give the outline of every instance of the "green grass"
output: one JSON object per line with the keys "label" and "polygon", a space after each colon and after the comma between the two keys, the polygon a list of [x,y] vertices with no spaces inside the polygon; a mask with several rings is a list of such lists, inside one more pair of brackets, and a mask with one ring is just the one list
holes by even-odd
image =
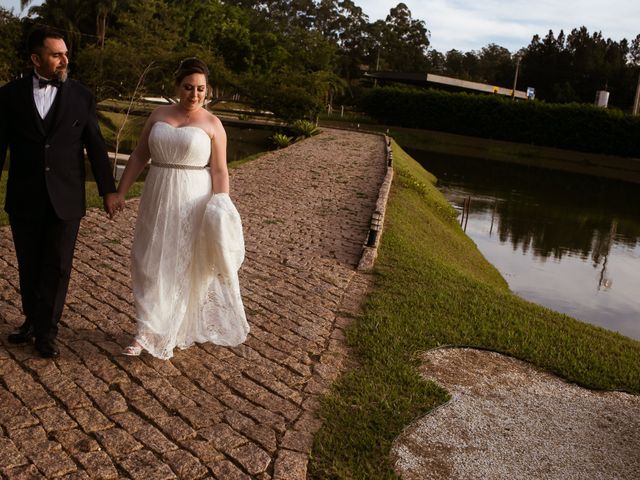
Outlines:
{"label": "green grass", "polygon": [[1,203],[0,214],[0,226],[7,225],[9,223],[7,214],[4,209],[4,201],[6,197],[7,173],[9,173],[5,170],[1,172],[0,185],[0,199]]}
{"label": "green grass", "polygon": [[[99,196],[96,184],[92,181],[85,182],[87,208],[103,208],[103,198]],[[238,167],[243,164],[256,159],[268,152],[261,152],[229,163],[228,168],[232,169]],[[144,182],[135,182],[131,187],[126,198],[135,198],[141,195]],[[7,171],[2,171],[2,177],[0,180],[0,201],[4,207],[4,200],[6,195]],[[0,210],[0,226],[8,225],[8,216],[2,207]]]}
{"label": "green grass", "polygon": [[245,163],[252,161],[268,153],[267,151],[263,152],[256,153],[240,159],[228,162],[227,166],[230,169],[236,168],[240,166]]}
{"label": "green grass", "polygon": [[[125,118],[125,113],[129,102],[110,100],[102,103],[108,106],[121,108],[123,112],[98,111],[100,127],[109,151],[115,151],[116,135]],[[119,152],[130,153],[136,145],[141,131],[146,121],[146,117],[130,115],[121,134]],[[86,186],[86,196],[87,208],[104,208],[102,199],[98,194],[97,187],[93,181],[87,181]],[[236,168],[242,164],[258,158],[266,152],[262,152],[229,163],[228,168]],[[140,196],[144,182],[135,182],[126,197],[133,198]],[[7,172],[4,171],[0,183],[0,199],[3,207],[6,191]],[[8,224],[8,216],[2,208],[0,214],[0,226]],[[146,109],[150,111],[156,107],[145,104],[137,104],[133,107],[140,109]]]}
{"label": "green grass", "polygon": [[320,413],[324,423],[315,437],[310,468],[311,478],[379,479],[396,478],[388,457],[392,442],[407,425],[447,400],[448,394],[433,383],[422,380],[417,372],[420,352],[443,345],[471,346],[498,351],[530,362],[555,373],[570,381],[595,389],[614,389],[640,393],[640,342],[579,321],[521,299],[510,292],[505,281],[464,234],[455,219],[455,213],[434,186],[434,179],[394,143],[395,177],[387,212],[385,229],[375,272],[375,289],[369,296],[362,316],[356,319],[348,332],[347,341],[353,350],[358,366],[343,376],[322,403]]}
{"label": "green grass", "polygon": [[347,117],[320,116],[320,126],[343,128],[364,131],[386,133],[404,148],[439,154],[443,154],[532,166],[554,170],[565,171],[631,182],[640,183],[640,170],[631,159],[617,156],[582,152],[536,145],[447,133],[438,131],[407,128],[374,123],[371,119],[362,116],[356,124]]}
{"label": "green grass", "polygon": [[[125,118],[126,114],[106,111],[99,111],[98,114],[100,122],[100,127],[106,143],[110,151],[115,151],[116,139],[117,134]],[[121,133],[119,151],[123,153],[131,153],[137,142],[147,117],[134,115],[130,115],[127,120]]]}
{"label": "green grass", "polygon": [[[103,208],[103,202],[102,197],[99,196],[96,184],[92,180],[85,183],[87,208]],[[6,194],[7,172],[4,171],[0,180],[0,200],[3,208],[0,211],[0,226],[9,225],[8,216],[4,210],[4,201]],[[132,186],[127,195],[127,198],[134,198],[140,196],[142,190],[143,182],[135,182]]]}
{"label": "green grass", "polygon": [[[103,208],[103,199],[99,196],[97,187],[95,182],[85,182],[86,196],[86,200],[87,208]],[[126,196],[127,199],[140,197],[144,183],[145,182],[135,182],[130,188]]]}

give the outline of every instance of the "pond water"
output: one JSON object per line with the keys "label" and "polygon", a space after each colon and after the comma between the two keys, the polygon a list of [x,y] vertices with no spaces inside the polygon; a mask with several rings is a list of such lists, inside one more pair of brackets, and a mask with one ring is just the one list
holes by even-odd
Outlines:
{"label": "pond water", "polygon": [[[231,162],[242,159],[255,154],[273,149],[271,138],[276,130],[261,128],[243,128],[231,126],[225,126],[225,131],[227,135],[227,161]],[[143,181],[146,177],[149,168],[145,168],[138,178],[139,181]],[[91,180],[93,177],[88,161],[86,167],[87,178]],[[116,176],[118,180],[121,172]],[[130,145],[129,148],[134,148]]]}
{"label": "pond water", "polygon": [[274,134],[274,130],[259,128],[242,128],[229,126],[225,126],[228,141],[227,148],[227,156],[229,162],[242,159],[248,156],[265,151],[271,150],[273,146],[270,137]]}
{"label": "pond water", "polygon": [[438,187],[458,212],[461,225],[483,254],[502,274],[513,292],[526,299],[579,319],[640,340],[640,185],[498,162],[451,156],[408,149],[408,153],[438,178]]}

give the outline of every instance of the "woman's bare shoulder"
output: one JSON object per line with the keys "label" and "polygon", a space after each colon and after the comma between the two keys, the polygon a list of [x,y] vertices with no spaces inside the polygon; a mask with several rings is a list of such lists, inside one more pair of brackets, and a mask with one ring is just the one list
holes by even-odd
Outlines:
{"label": "woman's bare shoulder", "polygon": [[217,116],[212,113],[208,111],[206,111],[206,120],[208,125],[217,133],[221,132],[219,131],[224,131],[224,129],[223,125],[221,121]]}
{"label": "woman's bare shoulder", "polygon": [[220,121],[217,117],[207,110],[203,109],[199,115],[196,124],[205,131],[212,140],[213,140],[217,137],[224,133],[224,129]]}
{"label": "woman's bare shoulder", "polygon": [[149,117],[149,120],[158,121],[165,120],[172,115],[175,109],[173,105],[162,105],[153,110]]}

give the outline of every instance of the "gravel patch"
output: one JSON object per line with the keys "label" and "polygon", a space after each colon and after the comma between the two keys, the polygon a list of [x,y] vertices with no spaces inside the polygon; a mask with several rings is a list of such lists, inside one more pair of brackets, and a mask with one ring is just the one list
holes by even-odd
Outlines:
{"label": "gravel patch", "polygon": [[421,374],[449,391],[453,398],[446,404],[410,425],[395,441],[392,451],[392,460],[399,475],[405,480],[422,479],[640,479],[640,397],[620,392],[592,391],[564,381],[556,376],[513,358],[493,352],[462,348],[443,348],[424,353]]}

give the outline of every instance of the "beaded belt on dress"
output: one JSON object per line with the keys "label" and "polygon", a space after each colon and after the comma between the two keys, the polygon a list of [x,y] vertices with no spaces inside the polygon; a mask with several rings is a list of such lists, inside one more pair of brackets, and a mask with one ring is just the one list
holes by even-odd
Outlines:
{"label": "beaded belt on dress", "polygon": [[184,169],[193,170],[197,170],[204,169],[208,167],[208,165],[202,166],[189,165],[169,163],[159,162],[151,162],[150,166],[153,166],[165,168]]}

